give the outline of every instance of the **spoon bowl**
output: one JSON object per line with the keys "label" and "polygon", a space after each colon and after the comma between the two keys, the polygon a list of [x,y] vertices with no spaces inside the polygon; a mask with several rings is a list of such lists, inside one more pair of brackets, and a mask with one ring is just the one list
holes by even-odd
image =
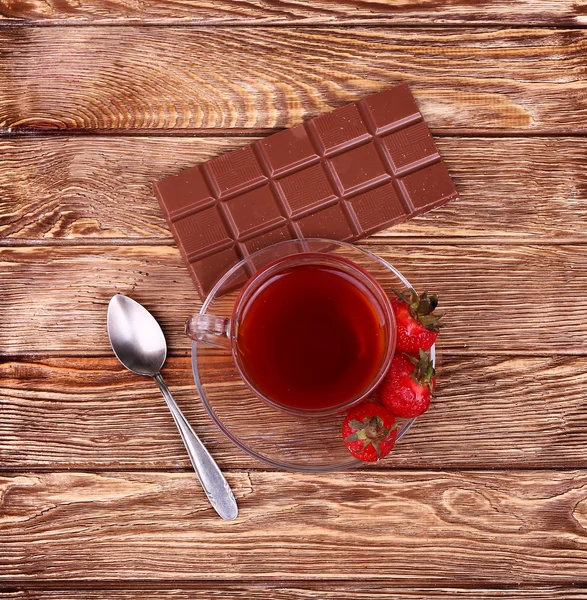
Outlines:
{"label": "spoon bowl", "polygon": [[107,326],[109,338],[115,355],[126,368],[140,375],[155,376],[161,369],[166,359],[167,347],[164,335],[157,321],[143,306],[130,298],[121,294],[114,295],[109,304],[107,318]]}

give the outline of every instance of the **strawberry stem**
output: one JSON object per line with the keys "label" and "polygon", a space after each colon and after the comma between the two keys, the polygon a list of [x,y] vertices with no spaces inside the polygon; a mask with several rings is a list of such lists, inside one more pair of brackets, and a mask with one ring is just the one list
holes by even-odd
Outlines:
{"label": "strawberry stem", "polygon": [[418,322],[430,331],[437,332],[445,324],[438,322],[443,315],[434,315],[433,312],[438,306],[438,296],[434,295],[428,296],[427,291],[420,295],[412,288],[402,291],[392,290],[398,297],[407,304],[410,315]]}
{"label": "strawberry stem", "polygon": [[405,354],[415,367],[411,375],[412,379],[419,384],[427,386],[430,390],[431,394],[434,390],[433,379],[436,375],[433,363],[427,354],[421,348],[419,351],[419,357],[415,357]]}
{"label": "strawberry stem", "polygon": [[383,419],[379,416],[367,417],[363,421],[353,420],[349,421],[349,425],[356,430],[345,438],[346,443],[361,440],[365,441],[361,450],[365,450],[371,443],[377,454],[378,458],[381,458],[381,453],[380,444],[386,440],[391,432],[398,428],[396,422],[390,428],[385,428]]}

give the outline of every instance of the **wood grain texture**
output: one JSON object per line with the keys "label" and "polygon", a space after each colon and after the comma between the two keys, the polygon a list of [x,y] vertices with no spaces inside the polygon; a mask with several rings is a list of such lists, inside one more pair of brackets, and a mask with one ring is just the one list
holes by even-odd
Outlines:
{"label": "wood grain texture", "polygon": [[[172,244],[173,240],[152,191],[153,181],[251,142],[254,138],[60,138],[0,139],[0,244],[24,243],[28,240],[63,243],[111,243],[112,239],[122,241],[160,240]],[[379,241],[393,242],[404,237],[443,238],[483,238],[494,242],[587,241],[587,138],[481,138],[437,138],[437,143],[454,178],[461,199],[424,216],[378,234]]]}
{"label": "wood grain texture", "polygon": [[143,2],[86,0],[79,2],[68,0],[56,3],[45,0],[0,0],[0,21],[33,24],[62,23],[99,23],[108,24],[135,23],[232,24],[357,24],[362,23],[395,25],[399,24],[428,26],[432,24],[460,25],[482,24],[486,25],[518,23],[522,25],[543,24],[563,26],[587,24],[587,3],[583,0],[527,0],[520,2],[501,0],[481,3],[477,0],[448,0],[442,3],[431,0],[414,0],[406,1],[384,0],[369,1],[365,0],[302,0],[295,3],[278,0],[257,2],[250,0],[218,0],[202,2],[194,0],[151,0]]}
{"label": "wood grain texture", "polygon": [[0,29],[0,126],[4,132],[46,131],[69,129],[120,132],[135,129],[191,132],[200,128],[286,127],[404,79],[411,84],[420,106],[431,127],[437,131],[587,132],[587,86],[585,82],[585,59],[587,32],[581,29],[473,29],[305,28],[232,28],[128,27],[40,28],[10,27]]}
{"label": "wood grain texture", "polygon": [[[11,600],[199,598],[300,600],[435,599],[587,600],[587,418],[584,389],[587,381],[587,327],[583,297],[587,281],[587,162],[587,0],[445,0],[295,0],[0,0],[0,325],[0,598]],[[439,292],[448,315],[440,346],[438,399],[382,465],[356,472],[316,476],[269,472],[232,446],[215,427],[196,397],[182,320],[200,305],[150,188],[154,180],[248,142],[254,137],[314,116],[400,80],[409,81],[460,189],[462,200],[363,242],[404,271],[417,287]],[[113,292],[127,293],[151,308],[165,330],[172,351],[164,373],[182,408],[222,466],[238,498],[241,514],[234,524],[218,520],[202,493],[170,416],[153,382],[126,372],[111,354],[105,331],[105,305]]]}
{"label": "wood grain texture", "polygon": [[587,590],[567,587],[543,586],[536,588],[469,589],[443,586],[438,588],[408,588],[375,581],[349,584],[330,581],[326,583],[289,583],[259,584],[244,582],[236,584],[214,582],[206,584],[175,583],[172,589],[165,589],[161,587],[146,589],[119,590],[115,589],[97,590],[87,588],[71,590],[39,590],[28,587],[14,591],[3,592],[0,585],[3,600],[78,600],[82,595],[85,600],[191,600],[195,598],[233,600],[387,600],[394,598],[405,600],[443,600],[455,598],[467,600],[587,600]]}
{"label": "wood grain texture", "polygon": [[587,473],[583,471],[475,472],[370,472],[313,476],[258,472],[227,475],[239,503],[240,517],[232,523],[217,519],[192,473],[77,473],[15,474],[0,479],[2,494],[2,552],[0,556],[0,578],[5,581],[124,580],[206,581],[257,578],[286,581],[323,578],[385,581],[416,585],[455,586],[458,582],[551,585],[584,583],[587,579]]}
{"label": "wood grain texture", "polygon": [[[587,323],[585,315],[584,291],[587,287],[587,253],[584,246],[530,246],[402,244],[387,245],[371,242],[368,247],[397,267],[416,288],[438,293],[446,310],[446,329],[443,333],[442,348],[470,353],[585,354],[587,350]],[[190,312],[201,305],[176,247],[157,246],[131,247],[32,247],[0,249],[0,285],[4,291],[0,298],[0,356],[22,354],[94,356],[111,354],[105,327],[106,305],[114,293],[128,294],[151,309],[165,330],[172,355],[186,355],[189,348],[183,333],[183,323]]]}
{"label": "wood grain texture", "polygon": [[[437,396],[429,413],[420,419],[379,468],[451,469],[468,468],[587,468],[587,419],[584,390],[587,383],[587,357],[470,357],[443,352],[440,358]],[[10,360],[0,364],[0,463],[3,469],[19,470],[108,469],[190,469],[190,464],[171,417],[152,381],[129,373],[113,358],[61,358],[38,360]],[[177,358],[168,360],[164,374],[181,408],[223,468],[257,468],[261,465],[236,448],[216,428],[197,397],[189,358]],[[233,420],[254,422],[255,416],[238,413]],[[280,436],[279,427],[274,427],[264,435]]]}

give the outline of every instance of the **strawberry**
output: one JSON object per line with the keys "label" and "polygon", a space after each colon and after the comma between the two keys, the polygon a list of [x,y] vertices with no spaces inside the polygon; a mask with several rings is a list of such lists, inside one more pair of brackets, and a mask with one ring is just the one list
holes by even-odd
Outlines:
{"label": "strawberry", "polygon": [[354,457],[360,460],[370,462],[376,461],[386,456],[394,446],[397,435],[397,427],[394,416],[384,407],[371,401],[365,401],[351,409],[344,421],[342,431],[343,440],[349,451]]}
{"label": "strawberry", "polygon": [[398,297],[392,301],[392,306],[395,316],[397,328],[397,339],[396,350],[413,354],[417,354],[420,349],[427,350],[433,345],[438,335],[439,329],[442,325],[439,321],[441,317],[433,313],[438,303],[438,295],[429,296],[425,291],[420,297],[413,288],[401,292],[393,290]]}
{"label": "strawberry", "polygon": [[397,354],[392,361],[390,369],[383,384],[380,388],[380,401],[392,414],[398,417],[412,418],[423,414],[429,407],[432,393],[436,387],[435,370],[431,360],[424,351],[420,350],[418,358],[402,353]]}

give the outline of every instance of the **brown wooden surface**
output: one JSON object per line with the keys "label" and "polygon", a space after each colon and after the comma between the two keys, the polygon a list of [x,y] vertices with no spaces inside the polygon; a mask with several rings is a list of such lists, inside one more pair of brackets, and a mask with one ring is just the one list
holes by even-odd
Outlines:
{"label": "brown wooden surface", "polygon": [[[379,468],[389,469],[494,468],[587,468],[587,415],[584,410],[584,390],[587,385],[587,356],[534,357],[476,356],[455,354],[443,348],[440,361],[439,397],[426,418],[421,419]],[[189,462],[170,416],[151,380],[138,378],[124,370],[112,356],[101,358],[7,359],[0,367],[0,453],[5,469],[16,470],[87,469],[91,470],[142,469],[190,469]],[[219,434],[197,398],[191,373],[190,358],[170,359],[164,369],[178,403],[223,467],[233,469],[262,468],[261,463],[253,462]]]}
{"label": "brown wooden surface", "polygon": [[[169,138],[55,137],[51,138],[22,137],[0,139],[0,245],[26,244],[41,241],[45,244],[71,244],[92,243],[99,239],[107,242],[130,243],[149,240],[174,244],[152,191],[153,173],[160,177],[175,174],[182,169],[226,151],[245,145],[256,138]],[[457,239],[461,242],[483,240],[487,243],[587,241],[587,214],[581,210],[587,185],[587,139],[583,137],[539,137],[523,138],[501,137],[441,137],[437,142],[459,190],[460,199],[433,212],[376,235],[377,241],[395,242],[396,238]]]}
{"label": "brown wooden surface", "polygon": [[0,30],[0,122],[0,126],[9,131],[52,130],[105,130],[113,133],[133,129],[183,133],[201,129],[289,126],[401,80],[410,82],[425,117],[435,131],[482,132],[587,132],[587,88],[583,79],[587,44],[587,32],[583,29],[465,28],[461,29],[429,28],[410,29],[379,27],[328,28],[264,27],[254,28],[140,27],[92,27],[6,27]]}
{"label": "brown wooden surface", "polygon": [[[440,294],[446,313],[441,349],[460,351],[471,355],[520,352],[527,354],[587,354],[587,302],[583,293],[587,286],[587,253],[583,245],[517,245],[505,248],[497,244],[372,243],[366,246],[398,267],[415,287]],[[114,293],[129,294],[147,306],[158,318],[165,331],[172,355],[186,356],[190,346],[182,331],[185,319],[200,306],[196,291],[175,246],[144,246],[85,245],[81,246],[33,246],[0,248],[0,282],[5,293],[0,299],[2,323],[0,330],[0,356],[27,353],[38,355],[98,356],[111,354],[105,323],[107,302]]]}
{"label": "brown wooden surface", "polygon": [[241,0],[237,2],[229,0],[218,0],[203,2],[196,0],[156,0],[139,3],[105,2],[91,0],[51,3],[44,0],[1,0],[0,5],[0,18],[10,23],[44,24],[63,23],[103,23],[110,24],[133,23],[232,24],[345,24],[374,23],[411,25],[450,24],[455,25],[517,23],[524,25],[546,24],[563,26],[587,24],[587,3],[583,0],[525,0],[521,3],[507,0],[447,0],[441,3],[430,0],[417,0],[396,2],[391,0],[303,0],[293,3],[282,0],[263,1]]}
{"label": "brown wooden surface", "polygon": [[221,522],[199,490],[194,473],[86,473],[14,474],[0,479],[3,496],[3,548],[0,563],[0,577],[22,580],[136,580],[201,581],[253,579],[294,581],[299,578],[344,580],[417,581],[421,584],[479,583],[526,584],[569,584],[587,581],[587,498],[587,472],[579,471],[412,472],[367,472],[309,475],[257,471],[227,474],[240,506],[240,519],[231,523]]}
{"label": "brown wooden surface", "polygon": [[89,600],[190,600],[194,598],[233,600],[314,600],[387,600],[391,598],[406,600],[444,600],[448,598],[457,598],[467,600],[587,600],[587,590],[557,586],[545,586],[526,588],[519,586],[515,589],[482,589],[478,587],[472,589],[441,586],[434,588],[407,588],[392,584],[370,582],[362,584],[358,583],[341,583],[336,580],[326,583],[314,582],[302,584],[278,583],[257,584],[248,582],[234,583],[215,583],[213,588],[203,584],[175,583],[170,590],[158,588],[145,590],[143,585],[130,590],[95,590],[84,587],[83,591],[77,589],[72,591],[28,589],[24,591],[8,591],[2,595],[3,600],[77,600],[81,595]]}
{"label": "brown wooden surface", "polygon": [[[587,300],[587,2],[583,0],[445,0],[156,1],[64,0],[0,0],[0,597],[13,600],[197,598],[301,600],[310,599],[587,599]],[[361,242],[402,269],[417,287],[440,292],[448,326],[439,343],[439,385],[437,401],[382,464],[359,471],[324,475],[294,475],[271,470],[247,457],[218,432],[197,398],[182,321],[199,303],[150,188],[154,180],[401,80],[409,81],[459,189],[460,200]],[[106,301],[115,292],[127,293],[148,306],[162,323],[171,349],[164,373],[180,405],[225,470],[239,500],[241,514],[234,524],[218,520],[203,497],[171,418],[152,382],[124,371],[111,354],[104,328]]]}

